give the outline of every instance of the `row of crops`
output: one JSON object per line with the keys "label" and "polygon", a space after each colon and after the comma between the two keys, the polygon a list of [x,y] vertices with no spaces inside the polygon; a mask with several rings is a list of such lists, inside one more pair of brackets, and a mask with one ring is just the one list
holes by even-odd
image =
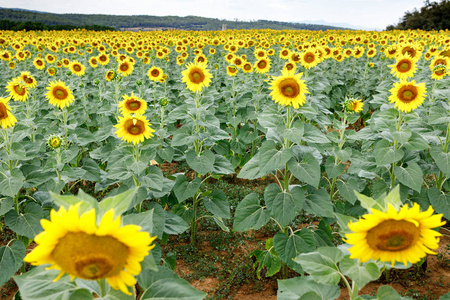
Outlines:
{"label": "row of crops", "polygon": [[[0,223],[4,236],[0,250],[0,286],[14,276],[22,299],[95,299],[162,299],[203,299],[206,295],[178,277],[162,253],[161,246],[171,242],[169,236],[189,232],[191,245],[196,246],[199,223],[211,219],[221,231],[255,231],[270,223],[279,231],[265,243],[265,248],[254,252],[257,276],[283,274],[278,287],[278,299],[336,299],[340,294],[339,282],[344,281],[351,299],[362,299],[357,292],[392,268],[408,268],[413,264],[421,265],[438,246],[441,227],[450,216],[450,148],[449,76],[450,38],[448,32],[397,31],[387,32],[332,31],[322,32],[257,30],[253,31],[195,32],[177,31],[153,32],[0,32],[0,96],[1,143],[0,154]],[[269,180],[262,197],[250,192],[235,207],[229,203],[225,191],[205,188],[207,182],[232,177],[247,181]],[[399,297],[394,289],[386,286],[368,298]],[[173,162],[187,170],[179,173],[163,172],[161,167]],[[308,226],[298,226],[306,220],[318,221]],[[289,269],[300,276],[288,279]],[[331,226],[340,232],[332,235]]]}

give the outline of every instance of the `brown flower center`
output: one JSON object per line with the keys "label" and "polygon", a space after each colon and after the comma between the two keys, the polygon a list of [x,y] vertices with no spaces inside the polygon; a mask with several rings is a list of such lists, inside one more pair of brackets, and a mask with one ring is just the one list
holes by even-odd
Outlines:
{"label": "brown flower center", "polygon": [[128,120],[125,122],[125,126],[124,126],[128,133],[134,135],[139,135],[145,132],[145,125],[143,121],[135,119],[131,119],[133,120]]}
{"label": "brown flower center", "polygon": [[8,111],[5,104],[1,103],[0,104],[0,119],[4,119],[8,118]]}
{"label": "brown flower center", "polygon": [[37,60],[36,63],[38,66],[42,66],[43,64],[44,63],[40,60]]}
{"label": "brown flower center", "polygon": [[310,53],[306,54],[304,58],[305,60],[305,62],[310,63],[314,62],[315,58],[314,54]]}
{"label": "brown flower center", "polygon": [[129,68],[128,64],[126,63],[120,65],[120,70],[123,72],[127,71]]}
{"label": "brown flower center", "polygon": [[159,71],[158,69],[155,69],[151,71],[151,75],[154,77],[158,77],[160,72]]}
{"label": "brown flower center", "polygon": [[196,84],[199,84],[203,82],[205,78],[205,76],[202,71],[203,70],[198,69],[194,69],[189,73],[189,77],[190,81]]}
{"label": "brown flower center", "polygon": [[282,80],[279,85],[279,89],[282,95],[286,97],[293,98],[297,97],[299,95],[300,91],[300,87],[298,83],[295,79],[289,78],[285,78],[287,79]]}
{"label": "brown flower center", "polygon": [[420,228],[415,226],[413,223],[403,220],[387,220],[380,223],[380,224],[368,231],[367,236],[367,240],[369,245],[372,249],[384,251],[391,251],[393,252],[407,249],[416,243],[420,235]]}
{"label": "brown flower center", "polygon": [[411,70],[412,66],[411,62],[408,60],[405,59],[400,61],[397,64],[397,70],[402,73],[405,73]]}
{"label": "brown flower center", "polygon": [[65,88],[58,86],[53,89],[53,96],[59,100],[65,100],[68,96],[68,92]]}
{"label": "brown flower center", "polygon": [[140,101],[138,101],[134,99],[129,99],[125,104],[128,109],[134,111],[138,110],[141,106],[141,105]]}
{"label": "brown flower center", "polygon": [[257,64],[258,68],[262,69],[266,68],[267,64],[267,62],[263,60],[259,61]]}
{"label": "brown flower center", "polygon": [[58,242],[51,255],[56,264],[64,271],[69,274],[84,279],[95,280],[113,276],[118,274],[124,268],[128,254],[128,247],[111,236],[102,236],[90,235],[83,232],[69,232],[62,238]]}
{"label": "brown flower center", "polygon": [[16,84],[16,86],[15,84],[13,88],[15,92],[15,93],[21,96],[25,95],[26,91],[26,88],[18,84]]}
{"label": "brown flower center", "polygon": [[417,89],[415,86],[411,85],[407,85],[400,88],[397,94],[397,96],[400,100],[400,101],[404,103],[408,103],[412,101],[417,97],[418,93]]}

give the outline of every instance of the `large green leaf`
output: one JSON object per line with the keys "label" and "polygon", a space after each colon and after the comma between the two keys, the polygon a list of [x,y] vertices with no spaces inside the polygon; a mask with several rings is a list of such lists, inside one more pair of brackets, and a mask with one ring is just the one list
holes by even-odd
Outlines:
{"label": "large green leaf", "polygon": [[165,225],[164,232],[168,234],[178,234],[182,233],[188,229],[189,227],[187,223],[179,216],[173,213],[166,211],[164,211],[165,215]]}
{"label": "large green leaf", "polygon": [[437,166],[443,173],[446,177],[450,177],[450,153],[445,153],[440,145],[433,145],[435,146],[431,146],[430,151],[429,151],[431,156],[434,160],[435,161]]}
{"label": "large green leaf", "polygon": [[341,278],[339,274],[339,270],[337,264],[344,258],[344,254],[338,248],[332,247],[323,247],[316,250],[316,252],[301,254],[293,260],[301,265],[305,272],[309,273],[312,278],[319,283],[331,285],[336,285],[340,282]]}
{"label": "large green leaf", "polygon": [[23,176],[22,172],[18,169],[13,169],[9,177],[5,178],[1,181],[0,182],[0,194],[14,198],[21,188],[24,182],[25,177]]}
{"label": "large green leaf", "polygon": [[272,276],[281,270],[282,262],[279,256],[273,246],[273,239],[271,238],[266,241],[265,250],[256,250],[251,253],[250,256],[254,256],[256,258],[256,262],[254,264],[257,268],[256,272],[258,278],[264,277],[268,277]]}
{"label": "large green leaf", "polygon": [[423,180],[423,173],[421,169],[416,163],[412,162],[411,161],[405,169],[403,166],[396,166],[394,169],[394,173],[397,178],[399,182],[416,191],[420,192],[422,186]]}
{"label": "large green leaf", "polygon": [[366,285],[370,282],[378,279],[381,275],[381,271],[376,264],[371,262],[369,263],[360,264],[358,260],[354,259],[350,259],[347,255],[339,264],[340,269],[343,274],[348,277],[357,284],[358,290],[360,290]]}
{"label": "large green leaf", "polygon": [[284,124],[278,127],[278,131],[281,137],[286,138],[286,139],[299,145],[302,143],[302,140],[304,132],[304,123],[299,120],[297,120],[292,124],[291,128],[287,129],[284,125]]}
{"label": "large green leaf", "polygon": [[0,216],[2,216],[10,210],[13,209],[14,202],[13,198],[9,197],[5,197],[7,198],[0,199]]}
{"label": "large green leaf", "polygon": [[378,166],[382,166],[396,162],[402,159],[404,152],[400,149],[395,149],[391,148],[388,141],[386,140],[382,140],[375,144],[375,145],[373,150],[376,162]]}
{"label": "large green leaf", "polygon": [[255,155],[244,165],[238,175],[238,178],[249,179],[251,179],[250,180],[259,178],[265,175],[267,173],[262,172],[260,168],[259,157],[259,155]]}
{"label": "large green leaf", "polygon": [[121,214],[129,209],[132,202],[134,196],[138,189],[137,187],[121,193],[117,195],[103,199],[99,204],[100,214],[102,214],[111,209],[114,209],[115,216],[120,216]]}
{"label": "large green leaf", "polygon": [[154,271],[144,270],[143,274],[139,275],[138,280],[139,284],[145,289],[140,299],[143,300],[198,300],[205,298],[207,294],[194,288],[186,281],[180,278],[169,269],[160,266],[159,271]]}
{"label": "large green leaf", "polygon": [[320,168],[319,164],[315,158],[311,153],[305,153],[303,156],[301,161],[299,163],[296,158],[292,158],[288,161],[287,165],[292,174],[298,179],[313,186],[317,188],[319,184],[320,178]]}
{"label": "large green leaf", "polygon": [[323,217],[333,217],[333,205],[330,199],[329,195],[325,189],[318,190],[314,190],[312,194],[307,195],[305,199],[305,203],[303,208],[306,212],[315,214],[315,215]]}
{"label": "large green leaf", "polygon": [[72,205],[76,205],[77,203],[82,202],[79,208],[79,213],[82,213],[94,207],[98,212],[98,203],[96,199],[90,196],[80,189],[77,196],[73,195],[60,195],[49,191],[51,197],[58,206],[63,206],[66,210]]}
{"label": "large green leaf", "polygon": [[246,231],[252,229],[258,230],[263,226],[270,220],[270,216],[268,212],[266,207],[261,206],[260,202],[256,193],[251,193],[244,198],[238,205],[236,209],[233,226],[234,231]]}
{"label": "large green leaf", "polygon": [[268,173],[274,171],[278,169],[284,169],[287,161],[292,158],[293,154],[291,149],[287,149],[277,150],[275,142],[271,140],[264,142],[258,152],[259,156],[259,167],[263,173]]}
{"label": "large green leaf", "polygon": [[309,143],[320,144],[324,143],[328,143],[330,142],[328,138],[317,128],[310,124],[306,123],[304,125],[304,131],[303,140]]}
{"label": "large green leaf", "polygon": [[230,217],[230,209],[228,201],[224,192],[220,190],[215,190],[210,197],[205,197],[203,200],[206,209],[214,215],[220,218],[229,219]]}
{"label": "large green leaf", "polygon": [[431,204],[435,211],[440,214],[443,214],[444,218],[449,219],[450,219],[450,196],[443,193],[436,188],[434,187],[433,187],[428,190],[428,197]]}
{"label": "large green leaf", "polygon": [[335,163],[335,158],[331,156],[327,158],[325,165],[325,170],[327,174],[328,178],[332,178],[340,176],[344,171],[345,167],[345,165],[341,163],[340,164],[338,160],[338,164]]}
{"label": "large green leaf", "polygon": [[82,161],[82,166],[81,168],[86,171],[82,179],[88,180],[96,182],[101,180],[100,174],[101,175],[100,169],[98,165],[95,161],[90,158],[83,158]]}
{"label": "large green leaf", "polygon": [[215,156],[213,152],[210,150],[206,150],[201,153],[202,154],[197,155],[195,151],[191,149],[186,155],[186,161],[190,167],[201,175],[204,175],[212,170],[213,165],[215,160]]}
{"label": "large green leaf", "polygon": [[201,179],[198,177],[194,178],[191,182],[188,182],[186,177],[184,175],[180,175],[176,177],[175,184],[173,188],[173,189],[179,203],[181,203],[185,200],[189,198],[194,196],[198,190],[201,184]]}
{"label": "large green leaf", "polygon": [[0,247],[0,286],[7,282],[23,264],[23,259],[26,254],[26,250],[24,245],[22,241],[16,240],[11,243],[13,244],[8,244],[5,246]]}
{"label": "large green leaf", "polygon": [[55,282],[52,281],[59,275],[59,271],[55,270],[46,270],[46,266],[39,266],[19,276],[13,277],[19,287],[20,292],[23,300],[65,300],[68,298],[70,290],[74,290],[76,286],[75,282],[70,280],[70,276],[66,275]]}
{"label": "large green leaf", "polygon": [[309,229],[305,228],[292,234],[288,236],[286,234],[279,232],[275,235],[273,239],[274,245],[276,251],[279,255],[282,261],[285,263],[291,268],[299,273],[303,272],[299,265],[292,260],[301,253],[306,253],[315,250],[316,246],[316,243],[314,235]]}
{"label": "large green leaf", "polygon": [[303,190],[299,187],[294,187],[293,190],[289,192],[280,190],[277,184],[270,184],[266,189],[264,197],[266,205],[271,213],[271,216],[283,227],[289,224],[295,217],[299,213],[303,206],[305,199]]}
{"label": "large green leaf", "polygon": [[233,174],[235,171],[232,164],[231,163],[228,159],[220,155],[216,154],[215,155],[215,159],[214,164],[211,170],[211,173],[214,174],[226,175],[227,174]]}
{"label": "large green leaf", "polygon": [[306,295],[311,295],[308,293],[313,292],[317,295],[319,295],[321,300],[328,300],[337,299],[340,294],[340,290],[338,285],[326,285],[315,282],[311,277],[307,276],[303,276],[301,277],[297,277],[285,280],[278,280],[278,284],[277,299],[280,300],[307,300],[307,298],[300,298]]}
{"label": "large green leaf", "polygon": [[39,233],[43,230],[40,221],[43,217],[43,211],[40,205],[31,202],[27,204],[25,208],[25,212],[18,214],[15,210],[11,210],[4,216],[5,224],[18,234],[33,239]]}

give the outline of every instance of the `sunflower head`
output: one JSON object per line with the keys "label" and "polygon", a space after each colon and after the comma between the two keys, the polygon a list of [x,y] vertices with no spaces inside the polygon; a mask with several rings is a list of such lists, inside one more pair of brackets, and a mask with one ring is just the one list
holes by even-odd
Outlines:
{"label": "sunflower head", "polygon": [[153,81],[156,82],[160,81],[160,79],[162,79],[164,74],[163,70],[161,68],[154,66],[150,68],[147,73],[148,78]]}
{"label": "sunflower head", "polygon": [[60,273],[55,281],[62,277],[66,272],[72,279],[76,277],[88,280],[94,280],[105,279],[112,288],[119,290],[126,294],[131,295],[128,286],[134,286],[136,282],[134,275],[138,275],[141,270],[140,263],[154,246],[153,242],[156,237],[152,237],[146,232],[140,231],[141,227],[136,225],[129,225],[121,226],[120,216],[114,218],[114,210],[110,209],[99,218],[101,222],[97,222],[97,213],[94,208],[81,213],[79,211],[82,202],[72,205],[66,210],[62,205],[58,211],[52,210],[50,216],[50,220],[42,219],[41,223],[44,230],[34,238],[38,246],[23,259],[33,265],[51,264],[50,269],[58,269]]}
{"label": "sunflower head", "polygon": [[305,94],[309,92],[307,88],[304,80],[300,80],[302,73],[296,74],[293,70],[289,71],[283,70],[281,76],[275,77],[273,79],[270,83],[272,92],[270,94],[276,103],[286,106],[292,106],[296,109],[303,105],[306,100]]}
{"label": "sunflower head", "polygon": [[147,121],[146,117],[142,115],[138,115],[133,117],[129,115],[125,115],[125,117],[119,117],[119,123],[115,125],[117,129],[115,133],[120,138],[129,143],[136,144],[140,142],[144,142],[144,140],[154,136],[152,132],[156,132],[150,126],[151,124]]}
{"label": "sunflower head", "polygon": [[144,114],[147,108],[147,104],[146,101],[140,98],[135,96],[132,92],[131,96],[123,95],[123,99],[124,100],[119,103],[119,110],[122,114],[126,114],[128,115],[132,114],[139,115]]}
{"label": "sunflower head", "polygon": [[425,83],[420,83],[416,84],[414,80],[410,82],[402,80],[398,83],[394,83],[394,87],[390,90],[391,94],[389,98],[391,103],[395,103],[395,107],[404,112],[409,112],[415,109],[420,106],[424,102],[426,91]]}
{"label": "sunflower head", "polygon": [[111,81],[115,79],[117,75],[115,71],[114,70],[111,70],[107,71],[105,75],[105,79],[108,81]]}
{"label": "sunflower head", "polygon": [[400,55],[397,58],[397,62],[394,64],[389,66],[393,69],[391,69],[391,73],[395,76],[400,79],[406,79],[410,77],[413,77],[415,72],[416,72],[416,60],[412,59],[406,52],[406,54]]}
{"label": "sunflower head", "polygon": [[200,92],[203,88],[208,87],[211,82],[212,76],[204,63],[197,63],[195,64],[191,63],[187,65],[187,69],[182,72],[182,82],[186,83],[188,89],[194,92]]}
{"label": "sunflower head", "polygon": [[64,82],[63,82],[59,80],[57,81],[50,82],[50,85],[46,88],[48,91],[46,95],[46,97],[49,101],[50,104],[58,107],[62,110],[65,106],[69,106],[74,100],[74,97],[71,90],[70,90],[68,86],[66,86]]}
{"label": "sunflower head", "polygon": [[6,129],[6,128],[14,126],[17,121],[17,120],[14,115],[10,112],[10,108],[8,104],[9,99],[10,101],[10,96],[6,98],[0,98],[0,123],[3,128]]}
{"label": "sunflower head", "polygon": [[14,101],[21,101],[23,102],[27,100],[29,96],[29,92],[27,87],[20,78],[20,77],[16,78],[15,78],[7,84],[6,89],[7,90]]}
{"label": "sunflower head", "polygon": [[31,72],[26,71],[25,72],[21,72],[21,73],[19,76],[19,77],[22,81],[25,86],[30,88],[34,88],[37,84],[37,83],[35,79],[30,73]]}
{"label": "sunflower head", "polygon": [[47,143],[47,144],[50,148],[55,150],[60,148],[62,146],[63,142],[62,138],[58,135],[52,135],[48,138]]}
{"label": "sunflower head", "polygon": [[344,112],[349,113],[358,112],[362,111],[363,107],[363,104],[361,100],[357,99],[355,99],[351,97],[352,98],[346,98],[346,99],[343,103]]}

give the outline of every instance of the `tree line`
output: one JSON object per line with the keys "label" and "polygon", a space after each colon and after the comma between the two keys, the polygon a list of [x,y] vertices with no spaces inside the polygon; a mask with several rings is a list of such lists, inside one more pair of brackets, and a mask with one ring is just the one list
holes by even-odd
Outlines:
{"label": "tree line", "polygon": [[[184,30],[222,30],[222,24],[226,24],[228,29],[270,29],[285,30],[289,29],[302,30],[314,30],[345,29],[333,26],[310,24],[282,22],[262,20],[248,21],[233,21],[193,16],[180,17],[176,16],[165,16],[161,17],[157,16],[139,15],[130,16],[118,15],[84,14],[58,14],[15,9],[6,9],[0,8],[0,20],[4,21],[19,22],[24,23],[31,22],[36,24],[27,23],[29,27],[34,28],[29,30],[46,30],[44,29],[36,29],[40,26],[51,30],[57,26],[74,26],[86,28],[86,26],[104,26],[118,30],[122,28],[170,28]],[[9,26],[6,22],[4,26]],[[16,25],[19,27],[24,25]]]}
{"label": "tree line", "polygon": [[439,2],[424,1],[424,6],[419,9],[415,9],[412,11],[407,11],[401,19],[397,25],[391,25],[387,27],[387,30],[399,29],[403,30],[410,29],[435,30],[441,30],[450,29],[450,0],[443,0]]}

